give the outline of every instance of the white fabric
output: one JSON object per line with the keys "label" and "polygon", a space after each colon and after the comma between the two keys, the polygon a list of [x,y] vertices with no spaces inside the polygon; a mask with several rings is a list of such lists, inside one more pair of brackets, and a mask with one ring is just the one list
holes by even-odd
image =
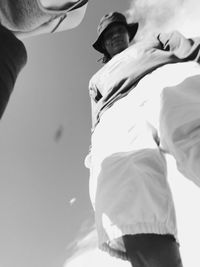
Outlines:
{"label": "white fabric", "polygon": [[[41,4],[46,8],[55,9],[60,9],[67,4],[66,3],[66,1],[64,0],[40,0]],[[67,2],[68,5],[73,5],[73,4],[78,2],[78,0],[71,0]]]}
{"label": "white fabric", "polygon": [[63,8],[57,9],[59,8],[52,9],[43,6],[40,0],[0,0],[0,14],[1,24],[9,30],[13,32],[19,39],[21,39],[41,34],[54,32],[65,31],[76,27],[80,24],[84,17],[88,3],[83,0],[77,0],[75,4],[74,1],[64,0],[65,4]]}
{"label": "white fabric", "polygon": [[[104,112],[92,136],[91,145],[91,154],[87,158],[86,163],[90,170],[90,197],[94,208],[100,248],[108,251],[113,255],[120,256],[120,252],[124,251],[121,236],[128,234],[146,233],[173,234],[177,240],[177,232],[175,211],[172,197],[167,180],[167,171],[164,153],[170,153],[175,157],[179,169],[183,174],[196,183],[200,185],[200,68],[198,63],[193,62],[168,64],[145,76],[127,96],[115,102],[113,106]],[[158,147],[158,136],[162,144]]]}

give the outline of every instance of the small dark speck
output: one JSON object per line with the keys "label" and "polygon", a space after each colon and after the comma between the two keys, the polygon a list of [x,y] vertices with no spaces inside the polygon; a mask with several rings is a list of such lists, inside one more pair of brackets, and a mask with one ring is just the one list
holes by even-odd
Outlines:
{"label": "small dark speck", "polygon": [[56,131],[55,132],[54,137],[54,141],[57,142],[61,139],[63,135],[64,129],[63,125],[60,125]]}

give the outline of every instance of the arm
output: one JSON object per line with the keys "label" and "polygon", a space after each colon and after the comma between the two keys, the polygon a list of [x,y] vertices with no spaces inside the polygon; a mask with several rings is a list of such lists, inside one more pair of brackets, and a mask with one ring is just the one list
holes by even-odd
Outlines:
{"label": "arm", "polygon": [[186,57],[190,52],[193,44],[195,42],[191,39],[188,39],[183,36],[180,32],[176,31],[173,31],[169,33],[160,33],[157,38],[160,42],[162,46],[162,50],[172,52],[174,53],[174,55],[181,59]]}

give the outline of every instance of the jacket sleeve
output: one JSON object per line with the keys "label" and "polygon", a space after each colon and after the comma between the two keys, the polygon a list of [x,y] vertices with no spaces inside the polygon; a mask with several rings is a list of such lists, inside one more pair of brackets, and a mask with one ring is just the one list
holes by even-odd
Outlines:
{"label": "jacket sleeve", "polygon": [[17,78],[20,72],[25,65],[27,61],[27,55],[25,47],[23,43],[15,37],[13,33],[8,30],[4,27],[0,25],[0,117],[1,119],[4,112],[15,84]]}
{"label": "jacket sleeve", "polygon": [[168,51],[173,53],[174,55],[180,59],[182,59],[186,57],[190,52],[194,42],[193,41],[192,39],[188,39],[181,34],[181,33],[177,31],[173,31],[169,33],[162,33],[158,34],[158,39],[160,42],[164,51]]}

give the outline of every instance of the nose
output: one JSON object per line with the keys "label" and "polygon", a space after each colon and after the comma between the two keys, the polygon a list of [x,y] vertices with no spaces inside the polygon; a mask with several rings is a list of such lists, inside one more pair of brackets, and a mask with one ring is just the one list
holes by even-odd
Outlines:
{"label": "nose", "polygon": [[120,35],[121,34],[117,31],[115,32],[113,32],[112,37],[112,39],[118,38]]}

